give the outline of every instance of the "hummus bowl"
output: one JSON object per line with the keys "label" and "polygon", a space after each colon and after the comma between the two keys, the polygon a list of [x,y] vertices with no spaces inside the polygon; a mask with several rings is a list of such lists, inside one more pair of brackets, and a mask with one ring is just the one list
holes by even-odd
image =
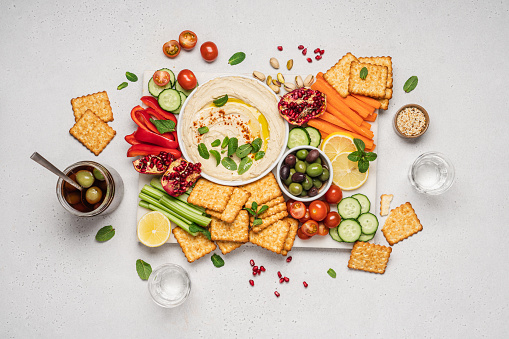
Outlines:
{"label": "hummus bowl", "polygon": [[[184,158],[190,162],[202,164],[202,177],[218,184],[230,186],[238,186],[253,182],[261,178],[273,170],[285,153],[289,130],[288,124],[279,114],[277,106],[279,99],[267,85],[251,77],[240,75],[229,75],[216,77],[202,84],[190,94],[184,103],[178,117],[177,132],[179,144]],[[258,138],[262,141],[259,152],[265,152],[264,157],[255,157],[254,151],[242,158],[253,163],[246,172],[229,169],[222,163],[225,158],[229,158],[228,162],[238,168],[242,160],[235,154],[228,157],[228,147],[222,147],[225,138],[237,138],[239,147],[251,143]],[[212,101],[228,94],[228,101],[224,106],[216,107]],[[197,147],[202,144],[206,147],[207,152],[213,150],[215,154],[209,153],[209,158],[205,160]],[[219,154],[220,161],[219,165],[216,158]]]}

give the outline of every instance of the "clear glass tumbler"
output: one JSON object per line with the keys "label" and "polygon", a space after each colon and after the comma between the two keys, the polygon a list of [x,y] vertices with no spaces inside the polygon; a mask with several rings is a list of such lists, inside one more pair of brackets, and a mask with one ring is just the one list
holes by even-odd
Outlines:
{"label": "clear glass tumbler", "polygon": [[151,273],[148,283],[148,286],[150,294],[155,303],[163,307],[170,308],[178,306],[185,302],[191,291],[191,282],[188,273],[179,265],[167,263],[158,267]]}
{"label": "clear glass tumbler", "polygon": [[454,165],[441,153],[437,152],[426,152],[418,157],[411,166],[409,172],[409,179],[411,184],[418,192],[433,195],[441,194],[448,190],[452,185],[454,181],[455,175]]}

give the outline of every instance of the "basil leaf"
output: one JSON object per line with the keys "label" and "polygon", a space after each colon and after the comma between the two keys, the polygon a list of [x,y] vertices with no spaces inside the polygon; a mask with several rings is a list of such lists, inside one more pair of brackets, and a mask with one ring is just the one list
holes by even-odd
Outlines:
{"label": "basil leaf", "polygon": [[208,150],[207,149],[206,145],[204,143],[200,143],[198,146],[198,151],[201,157],[205,159],[209,159],[210,155]]}
{"label": "basil leaf", "polygon": [[152,272],[152,270],[151,265],[147,263],[140,259],[139,258],[136,262],[136,270],[139,276],[142,280],[148,280],[149,277]]}
{"label": "basil leaf", "polygon": [[416,76],[411,76],[405,83],[403,87],[403,88],[406,93],[408,93],[414,90],[416,87],[418,83],[418,77]]}
{"label": "basil leaf", "polygon": [[269,207],[267,205],[263,205],[260,209],[257,214],[260,215],[261,215],[266,211],[267,211]]}
{"label": "basil leaf", "polygon": [[227,151],[225,150],[223,150],[222,149],[221,154],[223,154]]}
{"label": "basil leaf", "polygon": [[121,83],[119,86],[118,84],[117,90],[121,90],[129,85],[128,84],[127,82],[126,82]]}
{"label": "basil leaf", "polygon": [[258,205],[256,201],[254,201],[253,203],[252,201],[251,208],[256,215],[257,213]]}
{"label": "basil leaf", "polygon": [[216,167],[220,164],[221,158],[221,157],[220,153],[216,150],[210,150],[209,153],[213,155],[216,160]]}
{"label": "basil leaf", "polygon": [[248,171],[250,167],[251,167],[253,163],[252,159],[248,157],[244,157],[239,164],[238,173],[240,175],[241,175]]}
{"label": "basil leaf", "polygon": [[201,233],[205,235],[209,240],[211,240],[211,236],[210,232],[206,229],[195,224],[191,224],[189,227],[189,231],[192,233]]}
{"label": "basil leaf", "polygon": [[229,141],[229,137],[227,136],[226,135],[222,142],[221,147],[222,149],[226,147],[228,145]]}
{"label": "basil leaf", "polygon": [[150,122],[152,122],[159,132],[160,133],[162,134],[175,131],[175,124],[176,123],[171,120],[158,120],[151,118],[150,117]]}
{"label": "basil leaf", "polygon": [[231,56],[228,62],[231,65],[235,65],[240,63],[245,59],[246,55],[244,52],[238,52]]}
{"label": "basil leaf", "polygon": [[361,173],[365,173],[368,170],[369,166],[369,160],[368,162],[365,158],[361,158],[358,162],[358,166],[359,170]]}
{"label": "basil leaf", "polygon": [[209,130],[210,129],[206,126],[205,126],[198,128],[198,133],[199,131],[200,135],[202,135],[208,132]]}
{"label": "basil leaf", "polygon": [[372,152],[367,152],[369,153],[366,153],[365,159],[368,161],[373,161],[377,159],[377,154]]}
{"label": "basil leaf", "polygon": [[360,78],[364,80],[365,80],[368,74],[368,71],[366,67],[363,67],[360,72]]}
{"label": "basil leaf", "polygon": [[354,143],[359,151],[364,152],[365,148],[365,143],[360,139],[354,138]]}
{"label": "basil leaf", "polygon": [[257,161],[261,159],[265,156],[265,152],[264,151],[260,151],[256,153],[255,156],[254,160]]}
{"label": "basil leaf", "polygon": [[213,101],[213,102],[216,107],[220,107],[225,105],[228,101],[228,95],[224,95],[224,96],[218,98]]}
{"label": "basil leaf", "polygon": [[262,219],[258,218],[255,218],[253,222],[253,226],[261,225],[263,223]]}
{"label": "basil leaf", "polygon": [[263,142],[261,138],[257,138],[251,143],[252,149],[252,151],[251,151],[253,154],[258,152],[261,148]]}
{"label": "basil leaf", "polygon": [[215,267],[219,268],[223,266],[224,266],[224,261],[219,255],[215,254],[214,253],[211,257],[211,261],[212,261]]}
{"label": "basil leaf", "polygon": [[236,155],[241,159],[245,157],[250,153],[251,153],[252,147],[250,144],[245,144],[238,147],[238,149],[236,151]]}
{"label": "basil leaf", "polygon": [[233,171],[237,170],[237,165],[234,160],[228,157],[226,157],[221,160],[221,164],[227,169]]}
{"label": "basil leaf", "polygon": [[327,272],[332,278],[336,278],[336,273],[331,267]]}
{"label": "basil leaf", "polygon": [[348,159],[353,162],[356,162],[360,160],[361,156],[359,151],[355,151],[357,152],[353,152],[348,155]]}
{"label": "basil leaf", "polygon": [[238,147],[238,139],[234,137],[235,138],[230,138],[228,142],[228,156],[235,154]]}
{"label": "basil leaf", "polygon": [[130,72],[126,72],[126,77],[129,81],[134,82],[138,81],[138,77],[134,74]]}
{"label": "basil leaf", "polygon": [[104,242],[111,239],[115,234],[115,230],[110,224],[109,226],[105,226],[100,229],[97,233],[95,239],[100,242]]}
{"label": "basil leaf", "polygon": [[216,147],[220,145],[221,143],[222,142],[218,139],[214,140],[211,144],[211,147]]}

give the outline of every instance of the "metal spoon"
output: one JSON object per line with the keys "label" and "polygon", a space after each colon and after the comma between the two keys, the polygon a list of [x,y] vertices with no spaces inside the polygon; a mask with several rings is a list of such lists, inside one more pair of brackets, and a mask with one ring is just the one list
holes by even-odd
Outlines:
{"label": "metal spoon", "polygon": [[34,152],[31,156],[30,158],[39,164],[44,167],[58,176],[63,180],[74,187],[80,191],[83,191],[83,188],[77,183],[71,179],[52,164],[38,153],[39,152]]}

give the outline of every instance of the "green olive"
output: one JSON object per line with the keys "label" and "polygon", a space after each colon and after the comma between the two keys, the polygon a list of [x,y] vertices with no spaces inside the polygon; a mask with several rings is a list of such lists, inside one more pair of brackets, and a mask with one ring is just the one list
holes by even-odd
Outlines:
{"label": "green olive", "polygon": [[298,161],[295,166],[295,170],[298,172],[302,173],[306,173],[307,167],[305,162],[303,161]]}
{"label": "green olive", "polygon": [[309,152],[305,149],[302,149],[296,152],[296,157],[301,160],[305,160]]}
{"label": "green olive", "polygon": [[289,190],[290,194],[297,196],[301,194],[303,190],[302,185],[298,183],[292,183],[291,185],[290,183]]}
{"label": "green olive", "polygon": [[98,180],[103,181],[105,180],[105,178],[101,172],[96,168],[93,169],[93,173],[94,177]]}
{"label": "green olive", "polygon": [[314,178],[313,181],[313,186],[317,188],[320,188],[321,187],[323,183],[318,179]]}
{"label": "green olive", "polygon": [[329,170],[328,170],[324,168],[323,169],[323,170],[322,174],[317,178],[323,182],[327,181],[328,180],[330,175]]}
{"label": "green olive", "polygon": [[101,200],[102,196],[102,191],[96,186],[91,186],[86,192],[85,196],[88,203],[92,205],[97,203]]}
{"label": "green olive", "polygon": [[314,162],[314,163],[321,164],[322,164],[322,160],[319,156]]}
{"label": "green olive", "polygon": [[307,174],[304,181],[300,184],[302,185],[304,190],[309,190],[312,186],[313,188],[313,182],[311,178]]}
{"label": "green olive", "polygon": [[90,171],[86,170],[81,170],[77,172],[76,177],[76,181],[84,188],[89,188],[94,183],[95,179],[93,175]]}
{"label": "green olive", "polygon": [[74,192],[67,193],[65,196],[66,201],[71,205],[73,205],[79,203],[81,200],[81,195],[79,191],[72,191]]}
{"label": "green olive", "polygon": [[306,172],[310,177],[316,177],[320,176],[323,172],[323,168],[321,164],[314,163],[307,167]]}
{"label": "green olive", "polygon": [[290,171],[290,173],[287,179],[282,182],[287,186],[289,186],[292,182],[292,175],[296,172],[294,168],[291,168]]}
{"label": "green olive", "polygon": [[304,197],[308,195],[308,191],[304,190],[303,189],[300,195],[302,197]]}

